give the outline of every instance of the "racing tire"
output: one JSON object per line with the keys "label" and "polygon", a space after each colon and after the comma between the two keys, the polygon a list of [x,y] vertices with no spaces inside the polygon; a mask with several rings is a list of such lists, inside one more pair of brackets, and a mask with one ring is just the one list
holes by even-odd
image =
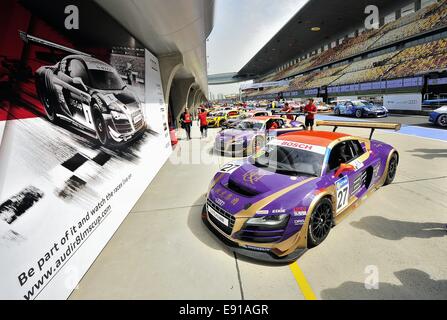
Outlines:
{"label": "racing tire", "polygon": [[327,237],[333,225],[333,209],[331,200],[328,198],[324,198],[318,202],[311,214],[308,227],[308,232],[307,236],[308,248],[312,248],[317,246],[323,242]]}
{"label": "racing tire", "polygon": [[97,135],[98,139],[103,146],[108,146],[110,140],[109,135],[107,130],[107,126],[102,114],[96,104],[93,107],[93,120]]}
{"label": "racing tire", "polygon": [[442,127],[447,127],[447,114],[443,114],[439,116],[436,122],[437,124],[438,125]]}
{"label": "racing tire", "polygon": [[362,118],[362,111],[363,110],[359,109],[357,111],[356,109],[355,116],[357,118]]}
{"label": "racing tire", "polygon": [[40,79],[36,79],[36,85],[37,93],[44,107],[46,117],[50,122],[54,123],[58,123],[57,110],[57,93],[56,89],[50,80],[51,76],[51,70],[44,70],[42,75]]}
{"label": "racing tire", "polygon": [[219,127],[223,127],[225,122],[224,120],[221,120],[218,125]]}
{"label": "racing tire", "polygon": [[340,114],[340,110],[339,109],[335,109],[334,111],[335,115],[339,116]]}
{"label": "racing tire", "polygon": [[265,139],[260,136],[256,136],[253,140],[253,141],[251,149],[251,154],[253,155],[257,153],[259,149],[262,149],[265,145]]}
{"label": "racing tire", "polygon": [[392,183],[396,175],[398,163],[398,157],[396,153],[393,153],[389,161],[388,168],[386,175],[386,179],[385,180],[384,185],[388,185]]}

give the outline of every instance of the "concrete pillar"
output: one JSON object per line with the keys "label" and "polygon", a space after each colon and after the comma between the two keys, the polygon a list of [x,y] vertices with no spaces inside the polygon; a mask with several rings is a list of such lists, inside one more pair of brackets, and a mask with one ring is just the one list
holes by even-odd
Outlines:
{"label": "concrete pillar", "polygon": [[165,101],[169,101],[170,92],[175,75],[180,68],[183,67],[183,56],[179,53],[170,54],[161,56],[160,55],[159,60],[160,70],[163,90]]}
{"label": "concrete pillar", "polygon": [[187,105],[190,109],[194,110],[194,97],[196,93],[197,89],[198,90],[197,86],[193,83],[190,88],[188,94],[187,101]]}
{"label": "concrete pillar", "polygon": [[185,79],[177,79],[173,80],[172,87],[172,95],[171,93],[172,101],[172,110],[174,118],[178,120],[180,115],[183,111],[187,105],[188,99],[188,94],[192,86],[195,82],[194,78],[189,78]]}
{"label": "concrete pillar", "polygon": [[422,7],[422,3],[421,0],[416,0],[415,3],[415,11],[419,11]]}
{"label": "concrete pillar", "polygon": [[201,90],[198,88],[195,92],[194,96],[194,100],[193,101],[195,102],[193,102],[195,109],[199,109],[198,108],[201,103],[200,102],[200,97],[202,94]]}

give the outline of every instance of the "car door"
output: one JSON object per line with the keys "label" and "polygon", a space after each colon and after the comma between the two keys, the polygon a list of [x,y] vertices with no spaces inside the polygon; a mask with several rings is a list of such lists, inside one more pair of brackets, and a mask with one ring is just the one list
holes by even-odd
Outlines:
{"label": "car door", "polygon": [[345,102],[341,102],[337,105],[338,111],[339,109],[340,114],[344,114],[345,112]]}
{"label": "car door", "polygon": [[329,180],[328,182],[328,186],[335,186],[336,205],[335,206],[335,216],[341,213],[355,201],[353,197],[354,196],[352,192],[356,175],[355,171],[346,171],[337,176],[336,173],[342,164],[349,164],[355,157],[352,151],[352,148],[349,140],[340,142],[334,146],[330,152],[326,166],[326,173]]}
{"label": "car door", "polygon": [[93,122],[90,104],[91,98],[87,91],[87,87],[90,82],[87,69],[82,61],[75,59],[69,61],[67,73],[71,80],[70,82],[64,90],[64,96],[73,118],[77,122],[89,128],[93,129],[95,128]]}
{"label": "car door", "polygon": [[344,113],[342,114],[350,115],[354,114],[354,107],[353,103],[349,101],[350,102],[346,102],[344,110]]}

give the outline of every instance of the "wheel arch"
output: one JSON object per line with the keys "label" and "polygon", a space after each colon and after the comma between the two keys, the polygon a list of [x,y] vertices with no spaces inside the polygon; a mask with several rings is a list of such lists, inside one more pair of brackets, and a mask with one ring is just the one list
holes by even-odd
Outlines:
{"label": "wheel arch", "polygon": [[[91,99],[90,101],[90,105],[92,109],[92,114],[95,110],[95,109],[101,113],[107,113],[110,111],[107,104],[105,102],[100,96],[101,95],[97,92],[92,92],[90,93],[89,94]],[[95,107],[95,102],[98,106],[96,109]]]}
{"label": "wheel arch", "polygon": [[438,125],[439,125],[439,119],[443,116],[447,116],[447,113],[442,113],[438,114],[435,120],[435,124]]}

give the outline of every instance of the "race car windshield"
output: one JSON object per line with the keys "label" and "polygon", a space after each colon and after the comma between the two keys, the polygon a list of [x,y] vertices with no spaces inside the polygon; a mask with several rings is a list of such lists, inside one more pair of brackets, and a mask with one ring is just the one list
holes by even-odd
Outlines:
{"label": "race car windshield", "polygon": [[364,106],[368,106],[372,104],[366,101],[354,101],[353,104],[354,106],[358,106],[360,107]]}
{"label": "race car windshield", "polygon": [[293,176],[304,175],[319,177],[321,174],[325,155],[309,151],[280,146],[268,145],[263,153],[258,157],[251,159],[252,163],[256,166],[276,173],[289,175]]}
{"label": "race car windshield", "polygon": [[236,126],[236,129],[244,131],[249,130],[256,130],[254,131],[260,130],[263,128],[263,124],[264,123],[260,122],[245,121],[240,123]]}
{"label": "race car windshield", "polygon": [[108,71],[93,69],[88,70],[90,71],[91,81],[94,88],[102,90],[122,90],[125,86],[124,82],[121,79],[118,74]]}

